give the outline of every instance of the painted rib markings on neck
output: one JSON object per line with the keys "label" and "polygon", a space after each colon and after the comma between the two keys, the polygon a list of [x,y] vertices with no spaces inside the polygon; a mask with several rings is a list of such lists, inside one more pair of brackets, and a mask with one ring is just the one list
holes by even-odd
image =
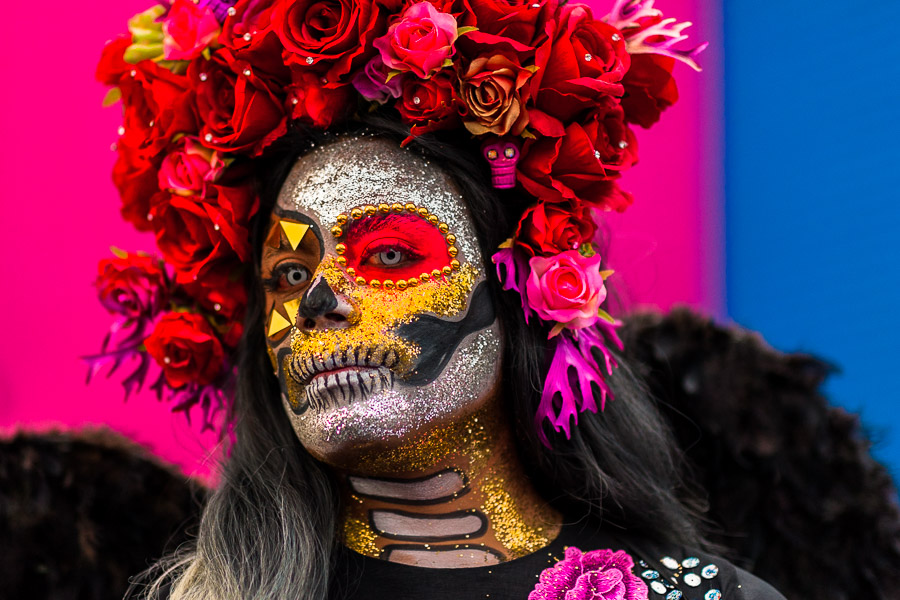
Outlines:
{"label": "painted rib markings on neck", "polygon": [[355,494],[368,498],[387,501],[400,504],[422,505],[443,503],[468,492],[468,482],[464,474],[456,469],[449,468],[434,474],[415,479],[371,478],[348,476],[348,483]]}
{"label": "painted rib markings on neck", "polygon": [[372,510],[370,514],[371,525],[376,532],[386,538],[405,541],[432,542],[467,539],[484,534],[487,529],[487,518],[477,510],[465,510],[433,515],[427,515],[395,510]]}

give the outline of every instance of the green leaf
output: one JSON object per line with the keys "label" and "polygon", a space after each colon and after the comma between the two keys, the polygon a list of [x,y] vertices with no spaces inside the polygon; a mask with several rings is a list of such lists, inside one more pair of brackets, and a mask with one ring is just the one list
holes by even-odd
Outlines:
{"label": "green leaf", "polygon": [[473,26],[465,26],[463,27],[459,27],[457,30],[457,36],[461,36],[474,31],[478,31],[478,28]]}
{"label": "green leaf", "polygon": [[616,323],[615,322],[615,319],[604,310],[602,308],[598,308],[598,316],[602,319],[612,324]]}
{"label": "green leaf", "polygon": [[125,259],[128,257],[128,253],[125,251],[117,247],[111,245],[110,250],[116,257],[123,259]]}
{"label": "green leaf", "polygon": [[108,107],[118,102],[121,98],[121,91],[119,87],[115,87],[108,90],[102,102],[102,107]]}
{"label": "green leaf", "polygon": [[584,257],[589,258],[595,255],[596,253],[593,248],[591,243],[588,242],[581,245],[578,249],[579,254]]}
{"label": "green leaf", "polygon": [[401,71],[399,70],[391,70],[386,78],[385,83],[390,82],[393,78],[401,73]]}

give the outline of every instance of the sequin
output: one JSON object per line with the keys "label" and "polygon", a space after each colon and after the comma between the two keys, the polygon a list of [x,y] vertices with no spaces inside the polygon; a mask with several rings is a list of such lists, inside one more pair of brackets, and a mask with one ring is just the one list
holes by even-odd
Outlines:
{"label": "sequin", "polygon": [[704,597],[704,600],[720,600],[722,597],[722,593],[717,589],[711,589],[707,591]]}
{"label": "sequin", "polygon": [[666,600],[679,600],[683,597],[683,593],[679,590],[676,589],[669,592],[666,596]]}
{"label": "sequin", "polygon": [[719,568],[714,564],[711,564],[704,566],[701,572],[702,577],[706,579],[711,579],[717,576],[719,572]]}
{"label": "sequin", "polygon": [[640,575],[645,579],[658,579],[660,575],[658,571],[652,570],[646,570]]}
{"label": "sequin", "polygon": [[702,581],[700,577],[694,573],[689,573],[684,576],[683,582],[691,587],[695,587],[699,586]]}
{"label": "sequin", "polygon": [[688,557],[683,560],[681,564],[684,568],[688,568],[688,569],[697,567],[700,563],[700,560],[696,557]]}
{"label": "sequin", "polygon": [[678,561],[673,558],[669,556],[662,557],[660,561],[665,567],[671,570],[676,570],[679,566]]}
{"label": "sequin", "polygon": [[650,588],[658,594],[665,594],[667,589],[665,585],[661,582],[657,580],[650,583]]}

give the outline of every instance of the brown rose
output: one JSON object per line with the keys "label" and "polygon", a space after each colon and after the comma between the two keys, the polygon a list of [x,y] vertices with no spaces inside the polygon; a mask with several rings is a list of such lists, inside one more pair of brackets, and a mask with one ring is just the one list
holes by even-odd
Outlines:
{"label": "brown rose", "polygon": [[471,61],[460,76],[459,87],[459,96],[464,104],[463,123],[470,132],[476,135],[491,133],[498,135],[514,134],[519,136],[528,124],[528,114],[524,106],[529,96],[528,82],[532,75],[532,71],[521,66],[516,56],[510,52],[501,52],[492,54],[479,56]]}

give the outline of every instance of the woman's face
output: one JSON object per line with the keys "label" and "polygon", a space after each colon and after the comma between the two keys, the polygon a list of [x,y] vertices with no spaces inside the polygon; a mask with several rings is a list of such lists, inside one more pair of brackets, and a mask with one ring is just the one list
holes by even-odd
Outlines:
{"label": "woman's face", "polygon": [[384,139],[363,136],[347,137],[315,149],[297,161],[280,192],[263,248],[261,269],[266,291],[266,329],[269,351],[281,385],[284,407],[301,442],[315,457],[335,466],[351,469],[360,456],[397,447],[441,425],[465,419],[495,396],[501,348],[499,329],[483,271],[483,261],[467,209],[452,181],[436,166]]}

